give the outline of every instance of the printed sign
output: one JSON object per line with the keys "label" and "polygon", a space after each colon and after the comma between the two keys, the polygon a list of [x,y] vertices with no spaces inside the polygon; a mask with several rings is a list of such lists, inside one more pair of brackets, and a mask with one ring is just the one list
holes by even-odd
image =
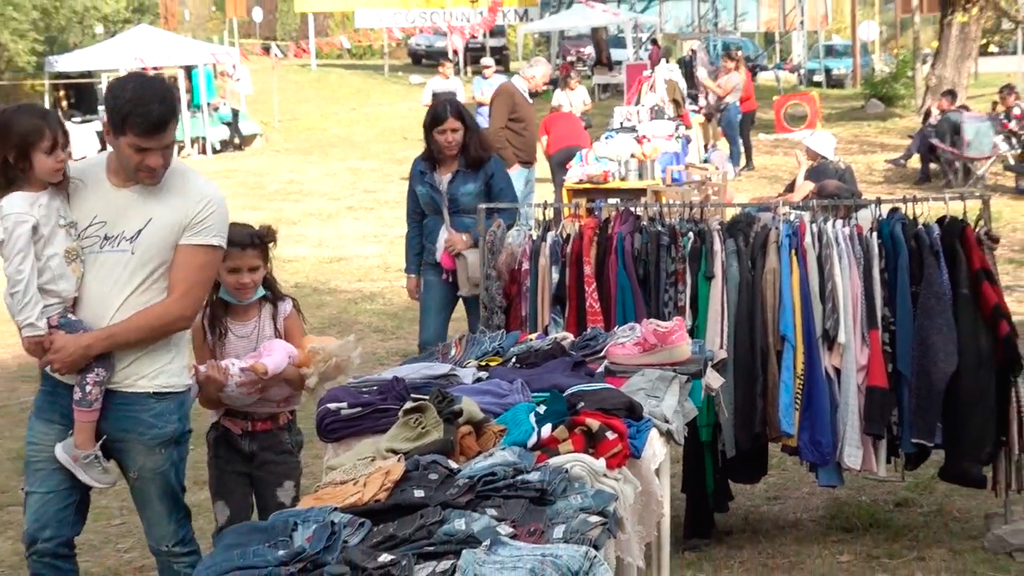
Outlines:
{"label": "printed sign", "polygon": [[[293,0],[295,13],[321,13],[348,12],[366,9],[410,10],[431,9],[467,9],[486,4],[486,0]],[[539,0],[504,0],[503,5],[510,7],[539,7]]]}
{"label": "printed sign", "polygon": [[[444,24],[469,25],[483,20],[487,13],[487,9],[423,10],[401,10],[367,9],[355,11],[354,18],[355,27],[365,29],[400,28],[420,28]],[[498,12],[495,23],[501,25],[509,25],[532,22],[540,19],[540,8],[503,8]]]}

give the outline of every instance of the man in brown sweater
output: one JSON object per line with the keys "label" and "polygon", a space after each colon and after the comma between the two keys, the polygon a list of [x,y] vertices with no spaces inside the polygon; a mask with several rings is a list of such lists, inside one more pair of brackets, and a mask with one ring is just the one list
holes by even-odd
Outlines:
{"label": "man in brown sweater", "polygon": [[489,135],[496,152],[504,161],[516,190],[520,206],[520,222],[532,226],[533,210],[526,205],[533,203],[535,191],[538,133],[538,122],[531,95],[542,92],[547,88],[552,70],[550,63],[542,57],[532,59],[509,81],[497,87],[490,100]]}

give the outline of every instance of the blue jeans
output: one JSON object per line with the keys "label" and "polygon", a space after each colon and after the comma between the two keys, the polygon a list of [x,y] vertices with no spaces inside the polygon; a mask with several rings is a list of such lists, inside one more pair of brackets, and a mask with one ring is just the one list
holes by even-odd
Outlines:
{"label": "blue jeans", "polygon": [[729,145],[730,155],[730,161],[734,168],[739,169],[741,166],[741,143],[739,125],[742,114],[741,114],[738,103],[732,103],[725,106],[720,114],[719,121],[719,125]]}
{"label": "blue jeans", "polygon": [[461,467],[458,473],[458,478],[471,480],[476,484],[478,489],[512,479],[533,470],[536,458],[536,454],[521,448],[509,446],[500,446],[478,457]]}
{"label": "blue jeans", "polygon": [[[468,321],[469,332],[474,333],[479,329],[480,309],[479,297],[462,298],[458,296],[458,284],[453,280],[448,280],[442,276],[443,271],[440,265],[424,263],[421,270],[421,276],[418,347],[421,354],[447,341],[449,324],[457,303],[461,299],[465,308]],[[450,273],[454,279],[455,271]]]}
{"label": "blue jeans", "polygon": [[[141,521],[146,539],[160,576],[191,575],[202,558],[193,530],[191,512],[185,500],[185,476],[191,430],[190,415],[192,400],[189,391],[170,393],[135,393],[107,390],[98,425],[98,434],[105,437],[103,451],[122,471]],[[29,574],[37,575],[79,574],[75,544],[85,525],[90,505],[90,490],[55,458],[54,445],[66,439],[73,426],[72,386],[44,373],[29,419],[25,441],[25,484],[23,541]]]}
{"label": "blue jeans", "polygon": [[520,207],[519,222],[532,227],[533,219],[533,207],[526,205],[534,203],[536,179],[536,167],[534,166],[527,168],[521,166],[509,172],[510,177],[513,183],[518,199]]}
{"label": "blue jeans", "polygon": [[341,512],[331,505],[304,509],[287,509],[276,512],[265,521],[245,522],[226,529],[218,536],[215,550],[207,556],[195,572],[195,576],[218,576],[230,574],[278,574],[287,575],[311,572],[335,564],[344,549],[359,544],[371,530],[370,522]]}

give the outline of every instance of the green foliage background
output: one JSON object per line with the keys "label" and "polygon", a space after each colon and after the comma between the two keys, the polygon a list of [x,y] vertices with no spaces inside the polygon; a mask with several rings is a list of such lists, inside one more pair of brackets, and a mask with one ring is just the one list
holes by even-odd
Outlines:
{"label": "green foliage background", "polygon": [[[44,56],[62,53],[89,45],[114,35],[140,23],[155,24],[159,17],[159,0],[0,0],[0,78],[38,75]],[[104,30],[102,35],[96,34],[99,26]]]}

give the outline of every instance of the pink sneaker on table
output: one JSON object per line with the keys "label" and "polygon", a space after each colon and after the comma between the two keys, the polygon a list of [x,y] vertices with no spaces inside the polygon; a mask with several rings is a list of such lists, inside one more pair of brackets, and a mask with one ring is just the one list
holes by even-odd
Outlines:
{"label": "pink sneaker on table", "polygon": [[670,321],[646,320],[639,325],[639,335],[627,341],[613,344],[605,351],[606,359],[611,363],[636,366],[654,366],[676,364],[686,361],[692,353],[692,345],[686,330],[684,319],[678,317]]}

